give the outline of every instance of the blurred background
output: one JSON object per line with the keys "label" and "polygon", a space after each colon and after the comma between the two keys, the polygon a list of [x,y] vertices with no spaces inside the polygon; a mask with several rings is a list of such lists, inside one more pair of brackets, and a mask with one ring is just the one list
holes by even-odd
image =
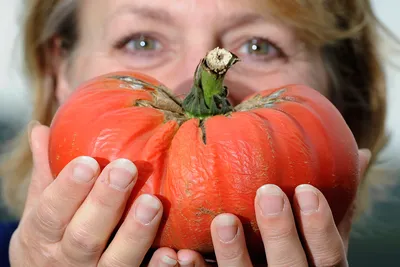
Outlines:
{"label": "blurred background", "polygon": [[[371,194],[374,199],[374,204],[370,212],[362,215],[362,219],[353,227],[353,232],[349,250],[350,266],[399,266],[397,257],[400,257],[400,172],[398,172],[400,149],[400,47],[396,48],[389,43],[385,46],[386,65],[388,81],[388,96],[389,108],[387,116],[387,130],[392,134],[390,143],[381,156],[382,168],[392,171],[392,184],[384,187],[378,185],[371,189]],[[4,148],[3,143],[13,137],[29,120],[31,105],[29,91],[29,85],[24,80],[21,68],[21,40],[20,36],[21,0],[0,0],[0,142],[0,152]],[[394,0],[374,0],[373,2],[378,16],[387,27],[398,36],[400,36],[400,20],[398,12],[400,8],[400,1]],[[0,210],[2,220],[9,218],[6,213]]]}

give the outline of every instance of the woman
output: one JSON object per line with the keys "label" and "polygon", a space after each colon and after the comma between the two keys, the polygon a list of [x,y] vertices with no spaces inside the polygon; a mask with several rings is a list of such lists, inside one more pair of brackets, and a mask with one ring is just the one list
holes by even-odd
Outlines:
{"label": "woman", "polygon": [[[122,159],[112,162],[100,175],[98,163],[91,158],[81,157],[71,162],[54,182],[51,176],[47,157],[48,127],[57,108],[80,83],[94,76],[117,70],[139,70],[157,78],[178,94],[187,93],[197,61],[215,46],[222,46],[236,53],[243,61],[226,77],[233,102],[238,102],[262,84],[273,87],[290,83],[306,84],[320,91],[334,103],[346,120],[354,134],[360,148],[361,172],[366,170],[371,150],[373,162],[384,142],[385,94],[385,81],[376,42],[376,30],[380,25],[374,15],[369,1],[291,1],[241,0],[173,1],[155,0],[148,3],[137,0],[100,1],[92,0],[35,0],[26,5],[27,15],[25,26],[25,54],[28,73],[35,96],[33,119],[40,122],[30,124],[28,135],[24,134],[17,141],[13,152],[2,168],[5,201],[22,219],[12,238],[10,248],[10,260],[13,266],[71,265],[76,266],[139,266],[150,246],[156,232],[163,208],[160,201],[153,196],[146,195],[138,199],[127,219],[129,223],[119,229],[110,245],[106,246],[127,196],[134,185],[136,169],[132,162]],[[334,266],[345,266],[347,245],[352,215],[350,211],[344,223],[336,227],[324,196],[314,187],[303,185],[295,189],[299,207],[281,204],[290,201],[276,185],[266,185],[259,189],[255,202],[258,225],[261,230],[269,265],[294,266]],[[251,266],[245,245],[240,221],[230,213],[216,216],[211,226],[217,261],[220,266]],[[206,262],[195,251],[160,248],[152,255],[150,266],[202,266]],[[125,183],[113,186],[100,182],[111,169],[120,181],[125,178]],[[376,178],[370,174],[360,187],[364,191]],[[366,199],[362,193],[357,207],[363,207]],[[294,218],[303,225],[296,230]],[[240,83],[240,90],[234,85]]]}

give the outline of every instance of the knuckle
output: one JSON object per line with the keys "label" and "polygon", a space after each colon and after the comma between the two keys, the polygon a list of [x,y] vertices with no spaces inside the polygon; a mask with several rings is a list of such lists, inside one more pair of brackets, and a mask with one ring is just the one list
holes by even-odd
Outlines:
{"label": "knuckle", "polygon": [[288,266],[293,267],[301,267],[310,266],[307,260],[300,259],[296,258],[291,258],[286,255],[282,255],[281,258],[282,259],[275,262],[274,262],[273,266],[276,267],[284,267]]}
{"label": "knuckle", "polygon": [[309,230],[311,232],[326,232],[327,230],[331,230],[330,231],[334,228],[336,228],[332,214],[325,206],[321,210],[309,216],[304,217],[300,220],[302,220],[303,228],[305,228],[305,230]]}
{"label": "knuckle", "polygon": [[[14,263],[19,266],[21,262],[24,262],[24,266],[28,266],[28,263],[36,262],[36,266],[56,266],[57,260],[55,247],[51,244],[47,244],[40,242],[40,240],[24,233],[28,231],[27,227],[17,228],[17,229],[13,234],[10,240],[9,251],[10,262],[14,267]],[[22,252],[24,257],[20,257]]]}
{"label": "knuckle", "polygon": [[320,227],[311,228],[307,232],[306,238],[311,250],[313,251],[313,255],[315,266],[341,266],[341,265],[345,259],[344,254],[344,246],[339,234],[333,226],[328,228]]}
{"label": "knuckle", "polygon": [[21,224],[16,230],[13,234],[11,239],[11,243],[18,242],[23,246],[26,247],[33,244],[35,240],[33,239],[32,238],[32,229],[29,229],[32,227],[26,227],[31,225],[32,224],[25,225],[27,224],[22,223]]}
{"label": "knuckle", "polygon": [[29,223],[25,223],[23,220],[14,232],[11,237],[11,242],[15,240],[18,240],[18,242],[25,246],[25,245],[32,244],[31,235],[33,229],[32,228],[32,224],[28,222]]}
{"label": "knuckle", "polygon": [[339,251],[330,251],[328,255],[328,253],[323,253],[325,254],[320,256],[315,257],[315,258],[314,262],[315,266],[342,266],[343,264],[344,259],[343,254]]}
{"label": "knuckle", "polygon": [[113,198],[98,194],[90,194],[89,197],[90,203],[96,207],[103,210],[113,210],[119,207],[115,204],[116,200]]}
{"label": "knuckle", "polygon": [[321,218],[318,220],[313,221],[307,225],[307,227],[303,230],[308,243],[313,253],[314,262],[316,266],[341,266],[345,258],[344,247],[342,240],[336,227],[332,220]]}
{"label": "knuckle", "polygon": [[37,240],[33,239],[31,235],[29,233],[31,232],[26,228],[28,227],[18,227],[14,233],[12,235],[10,240],[10,244],[9,248],[10,256],[16,254],[15,251],[22,250],[26,250],[26,248],[32,247],[36,247],[38,244]]}
{"label": "knuckle", "polygon": [[104,247],[104,241],[91,234],[86,230],[82,228],[77,229],[79,230],[73,231],[71,232],[69,240],[70,246],[75,250],[80,251],[81,254],[92,255],[98,254],[101,253]]}
{"label": "knuckle", "polygon": [[278,241],[285,240],[292,236],[297,235],[297,231],[294,223],[288,220],[284,220],[277,223],[265,224],[267,225],[263,226],[264,237],[268,239],[268,241]]}
{"label": "knuckle", "polygon": [[103,259],[102,260],[99,264],[98,267],[108,267],[112,266],[125,267],[131,267],[132,265],[132,263],[128,263],[124,262],[121,260],[115,255],[111,255]]}
{"label": "knuckle", "polygon": [[315,220],[312,220],[307,223],[303,224],[303,230],[310,239],[319,240],[329,239],[330,237],[338,235],[339,237],[337,229],[333,221],[325,218],[315,218]]}
{"label": "knuckle", "polygon": [[125,231],[120,233],[123,237],[121,241],[124,246],[131,247],[138,247],[145,248],[148,247],[149,249],[154,239],[154,235],[153,235],[146,230],[143,230],[139,228],[135,230],[137,231],[136,232],[130,231],[129,232]]}
{"label": "knuckle", "polygon": [[243,256],[244,251],[242,247],[236,247],[238,248],[234,248],[224,249],[220,251],[218,251],[218,253],[225,261],[230,262],[234,262],[238,259],[244,256],[244,254]]}
{"label": "knuckle", "polygon": [[66,223],[62,221],[59,217],[57,209],[50,203],[54,203],[56,196],[53,194],[46,194],[40,198],[39,203],[36,210],[36,218],[37,226],[42,230],[54,232],[58,231],[62,231],[65,227]]}
{"label": "knuckle", "polygon": [[154,236],[149,230],[139,226],[134,229],[127,230],[122,233],[124,237],[125,242],[128,244],[144,244],[151,241],[154,237]]}

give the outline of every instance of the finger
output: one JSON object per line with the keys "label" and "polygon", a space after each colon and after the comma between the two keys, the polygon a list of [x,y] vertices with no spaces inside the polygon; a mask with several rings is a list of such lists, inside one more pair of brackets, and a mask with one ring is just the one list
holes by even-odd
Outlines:
{"label": "finger", "polygon": [[340,236],[343,243],[344,249],[346,254],[347,254],[348,248],[349,236],[351,231],[353,218],[356,212],[356,209],[355,200],[350,206],[346,212],[342,220],[338,226],[337,227]]}
{"label": "finger", "polygon": [[[152,244],[157,233],[163,210],[162,205],[159,199],[151,195],[143,194],[137,198],[127,216],[107,249],[101,257],[100,262],[102,266],[139,266]],[[167,261],[169,259],[165,258],[161,260]]]}
{"label": "finger", "polygon": [[214,248],[214,250],[217,260],[219,266],[252,266],[248,252],[246,246],[243,228],[242,225],[237,217],[231,214],[220,214],[214,218],[211,224],[211,232]]}
{"label": "finger", "polygon": [[371,154],[370,150],[366,149],[360,149],[359,152],[359,157],[360,175],[361,184],[365,178],[365,174],[371,159]]}
{"label": "finger", "polygon": [[47,242],[52,243],[59,242],[62,238],[66,227],[93,186],[95,178],[99,171],[99,165],[95,159],[88,157],[78,157],[70,162],[60,173],[56,180],[45,189],[43,193],[39,198],[38,205],[32,211],[27,218],[31,218],[23,222],[27,224],[28,235],[41,235],[41,237],[45,237]]}
{"label": "finger", "polygon": [[[352,224],[352,220],[356,212],[356,201],[353,201],[339,225],[338,229],[343,241],[345,249],[346,252],[348,248],[348,242]],[[360,175],[359,177],[361,185],[365,179],[366,175],[365,174],[369,164],[371,158],[371,154],[370,150],[366,149],[363,149],[359,150],[359,161]]]}
{"label": "finger", "polygon": [[295,200],[296,212],[299,223],[299,227],[303,235],[306,248],[308,252],[308,256],[310,263],[314,266],[347,266],[345,252],[343,243],[335,224],[329,205],[322,193],[317,189],[310,185],[299,185],[295,191]]}
{"label": "finger", "polygon": [[[149,263],[148,267],[172,267],[177,266],[178,263],[177,258],[178,258],[176,253],[173,249],[169,248],[160,248],[154,253]],[[126,265],[129,266],[135,266],[133,265]],[[113,265],[107,265],[110,266],[115,266]],[[139,264],[136,265],[139,266]]]}
{"label": "finger", "polygon": [[178,261],[180,265],[180,267],[204,267],[208,266],[202,256],[197,252],[191,250],[185,249],[178,251],[177,255],[178,257]]}
{"label": "finger", "polygon": [[268,264],[268,266],[308,266],[306,255],[303,248],[297,232],[295,223],[290,203],[287,197],[279,187],[274,185],[265,185],[257,190],[255,201],[255,206],[257,223],[263,240]]}
{"label": "finger", "polygon": [[63,238],[61,242],[61,251],[71,259],[78,266],[81,264],[87,265],[99,259],[102,252],[115,227],[120,219],[137,176],[137,170],[135,165],[130,161],[126,159],[118,159],[106,166],[96,181],[91,191],[73,217],[70,223],[67,227]]}
{"label": "finger", "polygon": [[29,188],[27,193],[27,197],[24,211],[23,216],[28,213],[35,204],[46,187],[53,182],[53,178],[51,174],[48,158],[49,128],[43,125],[36,121],[32,121],[28,126],[28,132],[29,142],[32,153],[33,162],[33,166]]}

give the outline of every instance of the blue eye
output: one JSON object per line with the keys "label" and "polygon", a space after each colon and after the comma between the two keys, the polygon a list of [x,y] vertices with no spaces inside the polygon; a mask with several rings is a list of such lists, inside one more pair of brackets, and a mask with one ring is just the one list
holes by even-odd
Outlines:
{"label": "blue eye", "polygon": [[149,52],[156,51],[161,49],[161,43],[157,40],[154,38],[144,35],[132,35],[134,36],[129,36],[123,39],[119,44],[120,47],[133,52]]}
{"label": "blue eye", "polygon": [[242,45],[239,49],[239,53],[246,54],[253,56],[271,57],[280,55],[279,54],[279,50],[272,44],[268,40],[260,38],[253,38]]}
{"label": "blue eye", "polygon": [[143,36],[138,37],[140,38],[133,38],[127,43],[127,47],[128,49],[141,50],[156,50],[160,48],[161,47],[160,42],[159,42],[156,40],[149,37]]}

